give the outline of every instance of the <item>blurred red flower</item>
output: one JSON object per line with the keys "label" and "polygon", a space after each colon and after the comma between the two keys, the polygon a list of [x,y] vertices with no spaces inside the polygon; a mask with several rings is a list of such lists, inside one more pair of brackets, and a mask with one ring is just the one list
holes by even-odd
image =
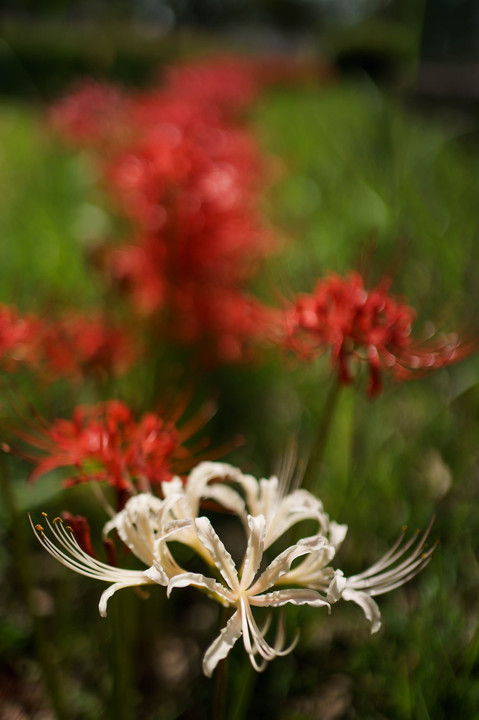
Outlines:
{"label": "blurred red flower", "polygon": [[459,361],[477,349],[477,340],[463,341],[454,333],[421,340],[411,336],[416,312],[398,297],[389,294],[390,278],[385,278],[373,289],[367,290],[360,274],[351,272],[346,279],[332,273],[318,282],[313,293],[299,295],[285,313],[285,345],[304,359],[309,360],[331,349],[334,363],[338,368],[340,382],[347,383],[352,381],[351,361],[355,360],[368,364],[370,373],[369,395],[374,396],[382,390],[382,372],[390,372],[396,380],[406,380],[422,373],[446,366]]}
{"label": "blurred red flower", "polygon": [[37,352],[36,348],[37,340],[43,329],[43,323],[33,315],[21,315],[14,306],[0,305],[0,367],[4,370],[11,371],[16,370],[21,364],[34,365],[37,360]]}
{"label": "blurred red flower", "polygon": [[123,127],[118,120],[125,111],[127,103],[127,96],[114,86],[89,80],[85,80],[59,101],[50,109],[49,120],[56,132],[66,140],[81,146],[89,147],[116,140],[117,132]]}
{"label": "blurred red flower", "polygon": [[44,331],[39,340],[40,351],[44,361],[46,374],[68,376],[71,380],[80,379],[86,374],[121,374],[129,368],[138,352],[137,343],[122,329],[109,323],[96,312],[88,315],[84,315],[70,310],[58,319],[45,324]]}
{"label": "blurred red flower", "polygon": [[[244,359],[252,354],[243,351],[244,340],[259,337],[258,323],[245,322],[252,315],[250,298],[240,298],[261,261],[277,244],[261,215],[258,200],[265,183],[265,162],[251,134],[238,125],[235,115],[254,100],[261,87],[256,63],[246,59],[223,57],[171,68],[165,72],[160,86],[150,91],[129,95],[114,92],[111,87],[91,84],[77,90],[58,104],[51,114],[58,128],[77,143],[80,136],[96,150],[99,170],[104,185],[122,215],[131,222],[131,237],[96,254],[103,271],[109,274],[114,286],[127,294],[135,311],[152,322],[157,333],[160,327],[169,339],[204,346],[208,343],[210,360],[218,349],[217,361]],[[224,332],[225,318],[232,315],[231,306],[246,320],[238,325],[237,338],[232,322]],[[102,141],[101,136],[114,116],[117,129]]]}
{"label": "blurred red flower", "polygon": [[154,413],[146,413],[137,421],[126,404],[116,399],[90,406],[79,406],[75,409],[71,420],[58,419],[49,424],[44,421],[38,422],[31,433],[19,428],[13,428],[14,434],[35,452],[27,451],[26,457],[36,465],[29,479],[33,481],[57,468],[68,468],[70,473],[64,484],[68,486],[90,481],[102,481],[114,487],[120,500],[137,491],[148,491],[154,487],[161,492],[161,483],[170,480],[175,472],[180,472],[194,451],[185,447],[184,443],[204,425],[205,418],[202,411],[181,426]]}
{"label": "blurred red flower", "polygon": [[129,368],[138,353],[137,345],[126,331],[110,323],[96,312],[89,314],[81,314],[75,311],[68,311],[56,319],[44,319],[31,314],[21,314],[14,306],[0,305],[0,368],[7,371],[14,371],[22,367],[27,367],[41,377],[48,379],[54,376],[67,377],[71,380],[78,380],[88,374],[121,374]]}

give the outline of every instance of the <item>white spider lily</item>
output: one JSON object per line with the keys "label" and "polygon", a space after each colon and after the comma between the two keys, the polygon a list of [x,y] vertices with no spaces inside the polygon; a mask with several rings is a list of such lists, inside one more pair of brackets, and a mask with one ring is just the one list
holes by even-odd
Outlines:
{"label": "white spider lily", "polygon": [[[178,477],[163,485],[164,500],[147,493],[139,494],[129,499],[124,509],[105,525],[104,536],[116,529],[121,540],[146,567],[144,571],[117,568],[101,562],[87,554],[78,544],[71,529],[57,517],[51,524],[46,517],[48,534],[41,525],[32,525],[38,540],[52,556],[67,567],[83,575],[111,583],[100,599],[99,612],[105,617],[109,598],[118,590],[125,587],[155,583],[166,587],[168,595],[176,588],[194,586],[234,611],[226,625],[206,652],[203,662],[204,673],[210,676],[219,661],[225,658],[240,636],[253,667],[261,672],[269,661],[292,650],[297,640],[285,648],[283,619],[279,619],[275,640],[271,645],[266,639],[270,619],[260,630],[253,614],[253,607],[279,607],[291,604],[328,608],[342,598],[358,604],[371,624],[371,632],[376,632],[382,622],[374,597],[397,588],[415,576],[430,560],[434,548],[424,550],[431,524],[422,535],[417,533],[404,543],[405,529],[390,550],[366,571],[348,578],[331,564],[346,535],[347,527],[330,521],[319,500],[303,489],[287,494],[277,478],[258,480],[225,463],[202,463],[190,473],[185,485]],[[208,518],[200,515],[202,500],[212,500],[227,511],[241,518],[246,528],[247,544],[243,562],[239,571]],[[299,540],[282,552],[261,571],[265,551],[290,528],[305,519],[318,522],[318,533]],[[219,579],[183,569],[176,561],[168,544],[171,540],[189,545],[215,571],[219,572]]]}
{"label": "white spider lily", "polygon": [[257,480],[254,476],[242,473],[239,469],[226,463],[202,462],[190,473],[184,486],[178,477],[167,483],[163,483],[162,488],[165,497],[176,497],[176,502],[170,510],[175,519],[193,519],[199,515],[201,500],[212,500],[228,511],[237,514],[242,520],[247,531],[247,515],[257,516],[261,514],[266,518],[265,548],[269,547],[288,530],[294,525],[304,520],[315,520],[322,534],[327,535],[331,532],[345,534],[346,527],[331,523],[321,501],[306,490],[300,489],[287,493],[286,483],[281,481],[275,476],[268,479]]}
{"label": "white spider lily", "polygon": [[[263,629],[259,628],[253,616],[252,607],[279,607],[287,604],[331,607],[327,599],[316,590],[305,588],[280,589],[268,592],[289,569],[293,561],[297,558],[328,547],[327,539],[320,535],[304,538],[278,555],[256,579],[263,555],[266,532],[266,521],[264,515],[248,516],[248,541],[242,568],[239,574],[231,556],[206,517],[198,517],[194,523],[198,537],[208,551],[222,578],[222,583],[201,573],[185,572],[170,579],[167,590],[168,596],[174,588],[193,586],[206,591],[209,596],[219,601],[224,606],[236,609],[219,635],[206,651],[203,661],[204,674],[210,676],[220,660],[224,659],[242,634],[245,649],[254,668],[261,672],[274,657],[288,654],[295,646],[297,638],[288,647],[284,648],[284,626],[280,618],[274,646],[270,645],[265,638],[269,623]],[[159,550],[164,541],[160,539],[158,543]]]}
{"label": "white spider lily", "polygon": [[112,584],[102,594],[99,603],[99,612],[102,617],[106,616],[108,600],[117,590],[128,587],[149,584],[157,582],[146,575],[143,571],[118,568],[99,561],[84,551],[79,545],[74,536],[72,528],[65,525],[62,519],[58,517],[51,523],[45,513],[42,513],[55,542],[50,539],[42,525],[38,524],[34,525],[30,519],[34,533],[41,544],[55,559],[73,571],[93,579],[101,580]]}

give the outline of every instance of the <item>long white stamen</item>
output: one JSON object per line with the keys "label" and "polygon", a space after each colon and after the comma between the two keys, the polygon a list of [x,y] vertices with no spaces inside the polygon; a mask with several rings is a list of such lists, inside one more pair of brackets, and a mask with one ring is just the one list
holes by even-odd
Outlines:
{"label": "long white stamen", "polygon": [[66,529],[60,518],[52,525],[49,520],[45,518],[52,533],[59,543],[68,550],[68,554],[61,551],[49,538],[41,525],[34,525],[30,517],[30,521],[35,535],[43,547],[59,562],[70,569],[78,573],[91,578],[109,582],[130,582],[134,584],[141,584],[145,583],[143,571],[127,570],[114,567],[101,562],[92,557],[82,550],[74,537],[73,532]]}
{"label": "long white stamen", "polygon": [[[389,587],[391,583],[387,582],[391,580],[395,583],[401,579],[403,583],[412,577],[424,566],[424,558],[417,559],[423,550],[434,519],[432,519],[411,555],[405,559],[396,567],[392,567],[397,560],[405,555],[418,538],[419,532],[418,530],[404,546],[400,548],[405,533],[404,529],[395,544],[381,559],[364,572],[348,578],[348,586],[357,589],[378,588],[382,585]],[[432,551],[428,551],[425,557],[430,557]]]}

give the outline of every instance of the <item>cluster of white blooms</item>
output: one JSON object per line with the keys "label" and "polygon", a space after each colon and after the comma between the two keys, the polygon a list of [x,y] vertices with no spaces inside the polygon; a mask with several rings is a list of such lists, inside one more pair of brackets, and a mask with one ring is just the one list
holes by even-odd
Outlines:
{"label": "cluster of white blooms", "polygon": [[[131,497],[123,509],[108,522],[104,529],[105,536],[115,529],[122,541],[146,567],[144,571],[123,569],[102,563],[81,549],[71,530],[59,518],[50,523],[46,517],[47,529],[38,524],[33,526],[37,538],[53,557],[76,572],[111,583],[101,597],[99,605],[100,615],[106,616],[108,599],[120,588],[156,583],[165,587],[169,596],[173,589],[189,586],[196,587],[232,611],[231,617],[206,652],[203,661],[203,672],[209,677],[220,660],[224,659],[241,635],[252,666],[260,672],[269,661],[292,650],[297,640],[286,647],[283,620],[279,619],[273,645],[266,640],[269,624],[260,629],[253,614],[254,607],[279,607],[289,604],[331,608],[340,599],[353,601],[361,607],[371,624],[371,632],[376,632],[382,623],[379,609],[372,597],[390,591],[408,581],[429,562],[433,548],[425,551],[425,543],[430,528],[404,542],[404,531],[389,552],[365,572],[348,578],[331,564],[346,535],[347,527],[330,520],[320,500],[302,488],[287,493],[276,477],[258,480],[225,463],[202,462],[192,471],[184,483],[179,477],[162,485],[163,500],[146,492]],[[202,508],[208,503],[238,517],[244,525],[247,541],[243,560],[239,569]],[[299,539],[265,564],[264,553],[282,536],[303,519],[317,523],[315,534]],[[169,544],[172,540],[189,546],[211,567],[211,576],[185,570],[176,561]]]}

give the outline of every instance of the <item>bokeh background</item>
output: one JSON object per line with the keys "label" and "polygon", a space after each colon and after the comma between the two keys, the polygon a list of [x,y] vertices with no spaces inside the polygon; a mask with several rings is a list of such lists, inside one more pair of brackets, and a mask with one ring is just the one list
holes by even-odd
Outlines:
{"label": "bokeh background", "polygon": [[[269,181],[259,202],[279,246],[257,274],[250,290],[265,300],[310,291],[321,274],[363,268],[372,284],[388,273],[395,289],[416,309],[419,328],[428,322],[475,337],[479,334],[478,194],[479,15],[474,0],[390,0],[116,0],[67,1],[3,0],[0,17],[0,301],[40,315],[58,307],[87,309],[107,303],[102,280],[90,261],[99,240],[115,233],[118,221],[101,188],[91,156],[64,144],[46,121],[51,104],[83,77],[116,83],[133,91],[159,83],[166,66],[229,52],[248,57],[277,54],[316,68],[312,78],[265,88],[243,116],[270,164]],[[387,382],[383,393],[372,401],[366,396],[364,378],[341,394],[316,487],[331,517],[350,526],[340,559],[350,575],[369,565],[393,543],[402,526],[424,527],[435,514],[432,539],[441,541],[428,568],[406,587],[379,600],[385,624],[373,638],[357,607],[336,607],[330,617],[305,607],[288,612],[289,627],[302,626],[302,640],[292,655],[275,661],[260,677],[245,665],[241,646],[232,653],[228,717],[292,720],[438,720],[479,717],[479,612],[477,608],[479,535],[479,360],[473,356],[462,363],[411,383]],[[113,599],[107,621],[96,614],[100,587],[58,566],[34,541],[26,516],[66,509],[87,515],[96,538],[105,519],[85,486],[60,491],[61,472],[28,484],[29,463],[11,455],[4,457],[0,533],[0,716],[6,720],[137,718],[156,720],[211,717],[213,684],[201,677],[200,660],[216,629],[217,608],[193,591],[167,602],[160,587],[146,600],[128,589]],[[198,405],[214,396],[218,409],[206,430],[213,447],[240,435],[245,441],[225,459],[261,477],[273,472],[291,438],[297,439],[299,456],[309,454],[331,378],[327,357],[313,365],[293,364],[274,352],[260,365],[223,365],[199,372],[186,349],[163,348],[129,373],[102,386],[95,383],[39,385],[7,374],[2,378],[2,424],[5,443],[16,420],[11,394],[49,419],[69,416],[75,404],[120,396],[142,413],[180,383]]]}

